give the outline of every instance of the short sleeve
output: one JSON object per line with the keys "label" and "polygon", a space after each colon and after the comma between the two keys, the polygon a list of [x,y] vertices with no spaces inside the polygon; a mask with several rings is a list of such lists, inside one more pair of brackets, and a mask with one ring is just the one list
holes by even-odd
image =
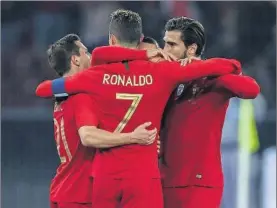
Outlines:
{"label": "short sleeve", "polygon": [[85,94],[82,93],[74,95],[73,99],[74,107],[73,106],[75,120],[77,128],[78,129],[83,126],[98,126],[99,124],[99,119],[100,111],[96,102],[89,94]]}

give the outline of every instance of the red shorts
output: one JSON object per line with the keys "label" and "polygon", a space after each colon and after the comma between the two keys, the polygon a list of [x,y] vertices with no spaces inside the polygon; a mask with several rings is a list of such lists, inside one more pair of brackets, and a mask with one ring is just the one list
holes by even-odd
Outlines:
{"label": "red shorts", "polygon": [[92,204],[84,203],[74,203],[58,202],[51,202],[50,207],[53,208],[92,208]]}
{"label": "red shorts", "polygon": [[199,186],[188,186],[186,187],[165,188],[163,189],[164,197],[164,208],[214,208],[218,208],[220,207],[221,197],[222,199],[223,188],[219,188]]}
{"label": "red shorts", "polygon": [[161,179],[141,179],[137,178],[129,179],[111,179],[99,177],[94,178],[92,200],[93,208],[163,208],[163,200],[161,183]]}

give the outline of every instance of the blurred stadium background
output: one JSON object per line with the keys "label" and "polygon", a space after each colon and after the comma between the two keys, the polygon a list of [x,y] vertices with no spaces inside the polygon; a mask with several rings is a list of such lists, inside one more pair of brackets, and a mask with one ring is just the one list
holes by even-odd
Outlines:
{"label": "blurred stadium background", "polygon": [[[239,119],[238,110],[238,100],[232,100],[226,120],[223,136],[222,150],[224,170],[226,178],[226,184],[222,208],[272,208],[276,206],[276,83],[276,2],[180,2],[176,1],[130,2],[11,2],[1,2],[1,31],[2,107],[2,147],[1,152],[2,160],[2,208],[48,208],[48,190],[51,179],[55,172],[58,161],[53,135],[51,101],[37,98],[34,94],[37,84],[44,79],[51,79],[56,76],[53,70],[49,69],[45,53],[48,46],[56,40],[68,33],[78,33],[90,50],[97,46],[108,44],[108,32],[109,14],[114,10],[119,8],[130,9],[139,13],[143,17],[144,34],[153,37],[158,40],[162,48],[163,27],[168,19],[175,16],[188,16],[198,20],[206,27],[207,41],[205,57],[212,57],[216,56],[239,59],[243,64],[245,73],[257,79],[262,89],[261,95],[254,101],[255,115],[260,145],[258,151],[252,153],[250,160],[243,165],[250,168],[247,175],[243,180],[248,180],[247,190],[242,186],[236,185],[240,175],[246,172],[239,168],[239,157],[238,140],[236,127]],[[249,202],[248,207],[243,207],[243,201]]]}

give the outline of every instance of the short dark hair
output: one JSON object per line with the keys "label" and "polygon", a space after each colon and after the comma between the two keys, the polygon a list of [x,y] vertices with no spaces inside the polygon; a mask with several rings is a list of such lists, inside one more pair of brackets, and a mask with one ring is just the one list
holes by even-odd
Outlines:
{"label": "short dark hair", "polygon": [[142,33],[142,21],[140,15],[137,13],[132,11],[120,9],[118,9],[111,14],[111,19],[109,27],[109,33],[115,35],[118,40],[123,43],[131,44],[135,44],[137,45],[139,44]]}
{"label": "short dark hair", "polygon": [[186,47],[190,46],[190,45],[195,43],[197,45],[197,49],[196,54],[197,56],[201,55],[204,51],[206,40],[204,29],[204,28],[201,23],[193,19],[185,17],[176,17],[178,18],[173,18],[168,21],[165,26],[165,30],[168,31],[172,31],[176,30],[181,32],[181,38],[183,41]]}
{"label": "short dark hair", "polygon": [[47,51],[48,58],[48,62],[51,68],[52,68],[57,72],[59,76],[62,76],[70,70],[71,66],[71,59],[72,55],[80,55],[79,48],[76,44],[75,42],[81,40],[79,36],[75,34],[69,34],[52,44]]}
{"label": "short dark hair", "polygon": [[142,42],[156,45],[158,48],[159,46],[158,42],[154,39],[155,38],[145,36],[144,37],[142,41]]}

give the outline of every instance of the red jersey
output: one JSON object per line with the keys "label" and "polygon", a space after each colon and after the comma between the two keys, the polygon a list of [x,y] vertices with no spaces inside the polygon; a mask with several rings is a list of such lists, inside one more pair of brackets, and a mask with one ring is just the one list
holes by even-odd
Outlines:
{"label": "red jersey", "polygon": [[164,159],[160,169],[163,176],[163,183],[164,187],[173,187],[193,185],[197,185],[219,187],[223,186],[223,176],[221,162],[221,153],[220,151],[222,130],[227,109],[229,104],[229,100],[232,96],[236,96],[244,98],[255,98],[259,92],[259,86],[252,78],[245,76],[231,75],[227,75],[219,78],[210,83],[211,81],[202,79],[194,82],[182,92],[180,90],[184,89],[184,86],[180,86],[179,90],[177,89],[178,98],[171,107],[165,123],[165,128],[160,140],[164,141]]}
{"label": "red jersey", "polygon": [[91,203],[92,182],[90,177],[91,167],[94,156],[95,150],[91,148],[84,147],[81,143],[78,131],[79,128],[86,125],[93,126],[98,126],[98,121],[95,112],[97,110],[88,94],[77,94],[79,95],[70,96],[67,100],[55,105],[53,114],[54,120],[55,142],[56,140],[58,154],[60,158],[61,162],[57,170],[57,172],[51,184],[50,191],[50,200],[53,202],[68,202]]}
{"label": "red jersey", "polygon": [[[182,68],[179,63],[167,62],[153,63],[145,61],[132,61],[127,64],[122,63],[108,64],[95,67],[84,71],[74,76],[56,80],[52,83],[46,82],[40,85],[37,89],[37,94],[42,95],[50,96],[56,93],[71,93],[85,92],[89,93],[97,100],[98,104],[101,108],[100,128],[108,131],[123,132],[128,132],[132,131],[140,124],[150,120],[159,131],[161,117],[168,98],[172,91],[179,82],[186,81],[209,75],[220,75],[232,72],[236,70],[240,70],[240,66],[238,62],[224,59],[212,59],[204,61],[193,63]],[[95,159],[93,173],[94,177],[102,176],[103,177],[107,176],[115,178],[142,177],[149,177],[156,178],[160,177],[158,166],[158,158],[155,144],[147,146],[138,145],[137,144],[111,148],[98,151]]]}

